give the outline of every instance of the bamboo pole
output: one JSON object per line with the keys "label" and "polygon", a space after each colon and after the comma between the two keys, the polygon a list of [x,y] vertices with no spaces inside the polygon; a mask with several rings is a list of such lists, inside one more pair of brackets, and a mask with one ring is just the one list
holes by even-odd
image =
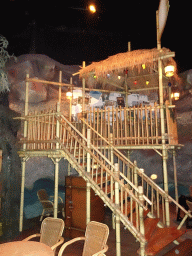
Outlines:
{"label": "bamboo pole", "polygon": [[[140,232],[144,237],[145,235],[144,219],[144,211],[142,206],[140,204],[139,206],[139,214],[140,228]],[[144,187],[140,186],[138,188],[138,196],[139,200],[143,203],[144,202],[143,195],[143,188]],[[140,255],[143,256],[145,255],[145,243],[141,242],[140,243]]]}
{"label": "bamboo pole", "polygon": [[[21,188],[21,192],[20,209],[20,216],[19,231],[21,232],[23,228],[23,218],[24,200],[24,195],[25,179],[25,175],[26,159],[23,159],[22,162],[22,173]],[[29,74],[26,74],[26,85],[25,100],[25,116],[29,115],[28,114],[28,109],[29,87],[29,82],[27,80],[29,78]],[[26,119],[24,122],[24,138],[27,138],[27,125],[28,123]],[[26,143],[23,143],[23,150],[26,150]]]}
{"label": "bamboo pole", "polygon": [[[116,256],[121,256],[121,246],[120,229],[120,217],[116,212]],[[116,208],[119,208],[119,184],[116,180],[115,182],[115,202]],[[115,167],[114,173],[119,179],[119,166],[116,162]]]}
{"label": "bamboo pole", "polygon": [[[174,183],[175,187],[175,199],[178,204],[178,190],[177,175],[176,160],[176,153],[174,148],[173,153],[173,161],[174,175],[174,181],[175,185]],[[176,207],[176,213],[178,211],[178,207]]]}
{"label": "bamboo pole", "polygon": [[[60,159],[59,158],[55,158],[55,160],[53,160],[53,161],[55,165],[55,182],[54,199],[54,218],[57,218],[58,208],[58,185],[59,181],[58,183],[59,175],[59,163]],[[60,136],[60,124],[58,119],[56,122],[56,137],[59,138]],[[59,116],[60,110],[60,103],[57,103],[57,113]],[[57,141],[56,146],[56,150],[60,149],[59,148],[59,144]]]}
{"label": "bamboo pole", "polygon": [[[91,213],[91,185],[89,181],[87,181],[86,194],[86,224],[87,224],[91,221],[90,217]],[[91,168],[91,160],[90,153],[87,152],[87,173],[90,174]],[[87,131],[87,145],[88,149],[90,149],[91,137],[90,138],[91,132],[91,131],[89,128]]]}
{"label": "bamboo pole", "polygon": [[[158,59],[158,63],[159,77],[159,96],[160,110],[161,128],[162,146],[162,150],[163,166],[164,184],[164,189],[167,195],[168,195],[168,184],[167,165],[167,151],[165,143],[165,119],[164,114],[163,89],[162,70],[162,61],[159,57]],[[161,44],[159,32],[159,13],[157,10],[156,14],[157,36],[157,48],[160,52],[161,50]],[[170,220],[169,205],[168,196],[166,196],[165,201],[166,222],[166,226],[170,226]]]}
{"label": "bamboo pole", "polygon": [[[85,111],[85,78],[83,78],[82,81],[82,111],[83,119],[82,117],[83,121],[83,136],[85,136],[85,122],[84,124],[85,118],[84,119]],[[85,68],[85,61],[83,61],[83,68]]]}
{"label": "bamboo pole", "polygon": [[[59,82],[61,85],[62,81],[62,71],[59,71]],[[61,86],[59,86],[59,102],[61,106]]]}

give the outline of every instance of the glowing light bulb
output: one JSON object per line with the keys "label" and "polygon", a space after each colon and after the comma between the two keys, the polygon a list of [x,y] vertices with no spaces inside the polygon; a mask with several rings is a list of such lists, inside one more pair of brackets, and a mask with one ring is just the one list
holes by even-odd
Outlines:
{"label": "glowing light bulb", "polygon": [[89,10],[91,13],[95,13],[96,11],[96,7],[92,4],[90,5],[89,6]]}
{"label": "glowing light bulb", "polygon": [[153,180],[157,179],[157,174],[152,174],[151,177],[152,181]]}

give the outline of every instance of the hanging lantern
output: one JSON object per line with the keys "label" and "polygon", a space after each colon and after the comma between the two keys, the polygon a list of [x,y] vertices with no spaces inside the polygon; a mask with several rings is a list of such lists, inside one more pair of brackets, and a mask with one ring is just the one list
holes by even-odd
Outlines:
{"label": "hanging lantern", "polygon": [[178,92],[172,92],[171,94],[171,98],[174,100],[178,100],[180,96],[180,93]]}
{"label": "hanging lantern", "polygon": [[142,68],[145,69],[146,67],[146,65],[144,64],[142,64]]}
{"label": "hanging lantern", "polygon": [[71,99],[72,97],[72,92],[69,90],[66,94],[67,99]]}
{"label": "hanging lantern", "polygon": [[158,179],[156,178],[158,177],[157,174],[152,174],[151,177],[152,180]]}
{"label": "hanging lantern", "polygon": [[172,77],[174,75],[174,71],[175,69],[173,65],[169,65],[165,67],[165,75],[168,77]]}
{"label": "hanging lantern", "polygon": [[149,83],[148,79],[146,82],[146,85],[150,84]]}

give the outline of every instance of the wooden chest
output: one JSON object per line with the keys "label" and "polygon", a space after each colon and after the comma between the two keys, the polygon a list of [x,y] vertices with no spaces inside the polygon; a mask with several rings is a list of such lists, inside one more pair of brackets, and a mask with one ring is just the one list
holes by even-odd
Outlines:
{"label": "wooden chest", "polygon": [[[66,191],[65,196],[65,234],[67,237],[72,238],[85,235],[86,225],[86,183],[82,177],[74,176],[67,176],[65,182]],[[95,193],[91,188],[91,221],[94,221],[103,222],[104,218],[105,210],[104,203],[100,198],[99,196],[95,195]]]}

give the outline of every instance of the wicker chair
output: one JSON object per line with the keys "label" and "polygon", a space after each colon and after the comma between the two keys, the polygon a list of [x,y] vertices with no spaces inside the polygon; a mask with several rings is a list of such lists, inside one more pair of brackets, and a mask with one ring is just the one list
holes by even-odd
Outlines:
{"label": "wicker chair", "polygon": [[[188,200],[186,200],[186,203],[189,209],[188,211],[192,214],[192,202]],[[192,220],[192,218],[188,217],[186,221],[186,228],[192,228],[192,226],[189,225],[189,221]]]}
{"label": "wicker chair", "polygon": [[62,256],[63,252],[67,246],[77,241],[84,240],[85,240],[82,256],[93,256],[99,255],[97,256],[105,255],[104,253],[108,250],[108,246],[106,245],[109,233],[109,229],[107,225],[93,221],[92,221],[88,223],[86,230],[85,237],[78,237],[71,240],[67,242],[62,245],[59,251],[58,256]]}
{"label": "wicker chair", "polygon": [[60,245],[64,242],[64,238],[62,236],[64,228],[64,221],[61,219],[57,218],[47,217],[42,221],[40,233],[34,234],[24,239],[23,241],[28,241],[34,238],[40,237],[40,242],[45,244],[51,247],[52,250],[54,250]]}
{"label": "wicker chair", "polygon": [[[46,190],[45,189],[41,189],[37,191],[37,195],[39,200],[41,203],[43,207],[43,209],[40,219],[41,222],[43,218],[43,216],[48,216],[52,214],[53,214],[54,209],[54,205],[52,201],[49,199],[52,197],[49,197]],[[61,197],[59,197],[57,198],[61,201],[58,204],[58,212],[62,212],[63,217],[65,217],[64,210],[64,205],[63,201]]]}

